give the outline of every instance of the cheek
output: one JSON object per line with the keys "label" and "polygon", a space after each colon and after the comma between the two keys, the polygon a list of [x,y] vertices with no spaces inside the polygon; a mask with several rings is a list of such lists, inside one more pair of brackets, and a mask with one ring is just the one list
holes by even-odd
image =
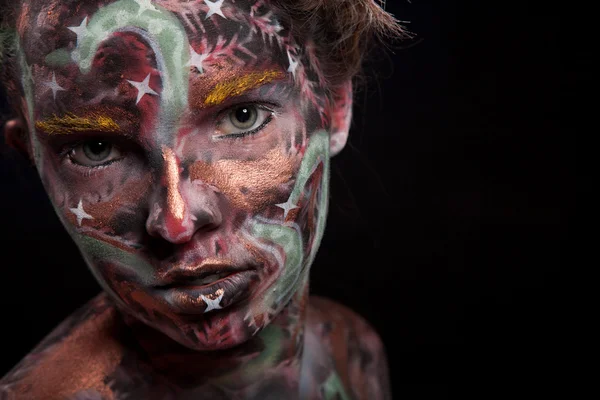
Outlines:
{"label": "cheek", "polygon": [[101,169],[85,171],[46,151],[42,168],[42,180],[50,198],[62,218],[63,223],[68,223],[77,228],[83,227],[111,235],[126,235],[130,232],[144,226],[144,221],[140,220],[144,214],[140,208],[144,207],[143,199],[147,196],[152,184],[152,177],[150,173],[140,168],[135,161],[125,160],[111,164]]}
{"label": "cheek", "polygon": [[294,180],[294,176],[298,166],[298,156],[286,156],[281,149],[272,149],[263,157],[254,161],[220,160],[211,164],[201,161],[196,162],[190,166],[190,176],[192,180],[200,180],[215,187],[226,196],[230,203],[236,208],[253,213],[257,213],[272,205],[285,201],[285,197],[289,192]]}
{"label": "cheek", "polygon": [[[143,200],[149,192],[152,184],[152,178],[150,173],[134,176],[109,178],[105,186],[98,186],[102,189],[88,189],[89,203],[87,212],[95,219],[90,221],[90,227],[117,235],[124,235],[134,230],[139,230],[144,227],[144,204]],[[73,215],[70,220],[75,220]]]}

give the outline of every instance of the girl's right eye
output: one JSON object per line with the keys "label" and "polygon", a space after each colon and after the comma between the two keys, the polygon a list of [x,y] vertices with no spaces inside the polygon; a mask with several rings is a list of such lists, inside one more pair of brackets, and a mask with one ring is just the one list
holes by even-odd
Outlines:
{"label": "girl's right eye", "polygon": [[77,164],[88,167],[97,167],[109,164],[121,158],[122,158],[122,152],[109,141],[103,140],[88,140],[76,146],[69,151],[69,156],[72,161]]}
{"label": "girl's right eye", "polygon": [[216,139],[231,138],[239,138],[257,133],[263,129],[273,118],[273,111],[267,109],[253,104],[235,106],[228,111],[224,118],[218,123],[216,135],[212,136]]}

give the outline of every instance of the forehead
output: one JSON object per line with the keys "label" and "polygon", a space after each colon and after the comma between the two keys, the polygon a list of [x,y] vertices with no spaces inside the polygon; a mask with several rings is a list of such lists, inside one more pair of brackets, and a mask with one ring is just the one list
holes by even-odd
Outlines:
{"label": "forehead", "polygon": [[226,52],[219,55],[239,62],[257,60],[262,56],[275,57],[281,56],[281,50],[290,45],[287,35],[271,5],[265,0],[218,0],[213,2],[209,0],[165,0],[161,1],[143,0],[109,0],[75,1],[71,0],[37,1],[31,0],[23,3],[17,24],[28,58],[36,61],[57,62],[58,55],[48,58],[52,51],[58,50],[71,51],[79,46],[84,35],[93,35],[106,39],[110,33],[136,28],[146,31],[155,39],[171,34],[172,46],[178,46],[174,25],[184,30],[187,40],[201,53],[211,49]]}
{"label": "forehead", "polygon": [[[55,114],[101,96],[108,98],[122,97],[123,91],[132,90],[132,82],[141,83],[148,77],[147,87],[161,93],[162,106],[176,114],[190,103],[195,106],[214,105],[228,95],[235,95],[238,87],[248,89],[286,76],[292,59],[297,53],[273,9],[267,1],[219,0],[212,2],[208,0],[185,1],[179,0],[158,1],[140,0],[95,1],[32,1],[24,3],[17,25],[22,37],[22,47],[34,79],[38,115]],[[218,85],[224,81],[229,83],[228,89],[215,91]],[[62,91],[69,91],[73,96],[61,94],[57,102],[57,94]],[[159,76],[152,75],[153,70],[159,70]]]}

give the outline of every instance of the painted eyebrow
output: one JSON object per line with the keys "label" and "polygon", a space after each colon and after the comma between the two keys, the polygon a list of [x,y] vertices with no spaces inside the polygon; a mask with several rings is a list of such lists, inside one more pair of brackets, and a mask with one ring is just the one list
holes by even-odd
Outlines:
{"label": "painted eyebrow", "polygon": [[259,72],[252,72],[239,76],[235,76],[219,82],[208,92],[202,104],[205,107],[209,107],[219,105],[229,98],[239,96],[251,90],[274,81],[282,79],[286,76],[282,71],[273,69]]}
{"label": "painted eyebrow", "polygon": [[83,116],[79,116],[73,113],[67,113],[61,116],[55,114],[48,118],[35,122],[36,129],[42,131],[50,136],[70,134],[80,132],[89,132],[91,131],[116,133],[121,132],[121,128],[117,122],[111,117],[102,113],[93,112]]}

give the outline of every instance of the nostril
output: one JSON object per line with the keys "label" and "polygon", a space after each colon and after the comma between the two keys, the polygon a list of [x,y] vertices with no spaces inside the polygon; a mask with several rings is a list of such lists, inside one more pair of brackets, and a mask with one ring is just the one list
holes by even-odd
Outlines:
{"label": "nostril", "polygon": [[220,224],[220,220],[213,212],[207,211],[200,211],[202,212],[197,212],[192,216],[192,220],[197,230],[208,231],[216,229]]}

